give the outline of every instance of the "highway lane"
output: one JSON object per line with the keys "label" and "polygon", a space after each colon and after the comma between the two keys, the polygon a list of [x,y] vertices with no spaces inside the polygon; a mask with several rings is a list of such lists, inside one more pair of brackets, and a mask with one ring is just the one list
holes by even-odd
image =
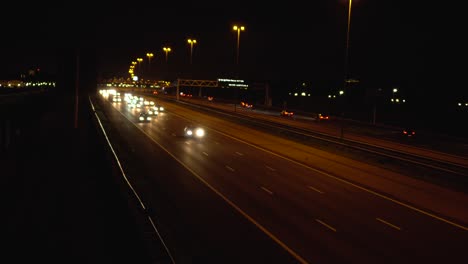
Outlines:
{"label": "highway lane", "polygon": [[[364,125],[358,122],[331,120],[316,122],[314,118],[310,117],[297,115],[292,118],[288,117],[282,117],[277,113],[271,111],[252,109],[248,109],[240,107],[234,108],[232,104],[226,104],[211,102],[197,98],[181,98],[180,102],[186,102],[192,104],[198,104],[220,109],[224,111],[233,112],[262,120],[266,120],[280,123],[333,136],[337,138],[342,138],[384,147],[387,148],[400,150],[422,156],[427,156],[461,165],[468,167],[467,151],[468,147],[467,142],[459,139],[430,134],[425,131],[418,131],[417,138],[411,139],[401,137],[401,131],[396,128],[381,128],[374,126]],[[172,98],[170,97],[161,97],[164,98]]]}
{"label": "highway lane", "polygon": [[[231,207],[198,179],[186,168],[146,136],[138,127],[144,127],[151,124],[135,124],[128,121],[133,119],[131,114],[123,116],[120,112],[113,110],[111,105],[103,105],[105,125],[128,179],[148,209],[149,214],[155,223],[161,236],[169,249],[176,263],[298,263],[296,259]],[[141,223],[148,226],[146,233],[154,239],[159,238],[147,223]],[[164,114],[159,117],[163,120]],[[168,137],[173,137],[170,133]]]}
{"label": "highway lane", "polygon": [[[283,248],[311,262],[343,262],[351,259],[363,262],[385,262],[460,257],[463,251],[461,247],[466,241],[466,230],[453,225],[387,198],[383,197],[364,187],[337,178],[313,168],[299,164],[279,155],[264,151],[252,145],[215,130],[208,129],[208,136],[200,141],[186,140],[179,132],[187,122],[198,119],[205,120],[200,114],[178,108],[173,113],[169,107],[168,112],[161,115],[152,124],[137,124],[138,128],[190,170],[194,176],[207,183],[244,212],[267,229],[272,239],[277,239],[284,243]],[[126,107],[121,105],[118,109],[125,116],[132,120],[134,113],[130,113]],[[191,116],[190,120],[183,116]],[[350,173],[345,170],[342,174]]]}

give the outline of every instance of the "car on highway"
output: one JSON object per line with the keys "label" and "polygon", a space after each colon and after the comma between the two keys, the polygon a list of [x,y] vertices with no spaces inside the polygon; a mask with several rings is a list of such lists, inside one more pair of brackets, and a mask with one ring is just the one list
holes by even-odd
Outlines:
{"label": "car on highway", "polygon": [[138,122],[150,122],[152,118],[151,117],[147,112],[146,112],[143,111],[138,114]]}
{"label": "car on highway", "polygon": [[280,112],[280,116],[292,117],[294,116],[294,112],[289,111],[285,110],[283,110]]}
{"label": "car on highway", "polygon": [[402,137],[407,138],[414,138],[416,136],[416,132],[414,128],[403,128],[401,132]]}
{"label": "car on highway", "polygon": [[186,137],[197,138],[203,138],[205,135],[205,130],[200,126],[199,126],[191,124],[184,127],[184,134]]}
{"label": "car on highway", "polygon": [[158,116],[159,112],[157,108],[153,107],[149,107],[146,112],[147,112],[149,116]]}
{"label": "car on highway", "polygon": [[153,108],[159,112],[163,112],[165,110],[163,106],[157,103],[155,103],[153,107]]}
{"label": "car on highway", "polygon": [[315,118],[315,121],[325,121],[330,119],[330,116],[328,114],[318,113]]}
{"label": "car on highway", "polygon": [[244,101],[241,101],[240,104],[241,107],[251,109],[253,108],[253,104],[248,103]]}

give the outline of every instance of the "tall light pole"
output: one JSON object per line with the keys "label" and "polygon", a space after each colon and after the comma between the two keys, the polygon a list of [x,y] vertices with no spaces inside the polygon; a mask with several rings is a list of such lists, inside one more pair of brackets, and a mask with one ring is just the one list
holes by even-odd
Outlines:
{"label": "tall light pole", "polygon": [[141,58],[137,58],[138,66],[138,74],[142,75],[140,74],[142,74],[141,71],[141,62],[144,60]]}
{"label": "tall light pole", "polygon": [[171,48],[169,47],[163,47],[163,51],[165,52],[166,60],[166,64],[168,60],[168,54],[171,50]]}
{"label": "tall light pole", "polygon": [[240,26],[234,25],[233,28],[234,31],[237,31],[237,45],[236,60],[236,64],[239,64],[239,55],[240,39],[240,32],[245,30],[245,28],[244,26]]}
{"label": "tall light pole", "polygon": [[345,81],[345,89],[346,91],[347,83],[349,78],[348,74],[349,76],[349,48],[350,30],[351,16],[352,4],[352,0],[349,0],[348,13],[347,28],[346,45],[345,64],[345,77],[344,75]]}
{"label": "tall light pole", "polygon": [[190,45],[190,64],[192,64],[193,49],[193,45],[197,43],[196,39],[189,39],[187,40]]}
{"label": "tall light pole", "polygon": [[148,63],[149,63],[148,67],[148,71],[150,74],[151,66],[151,59],[153,58],[154,54],[152,53],[146,53],[146,55],[148,58]]}

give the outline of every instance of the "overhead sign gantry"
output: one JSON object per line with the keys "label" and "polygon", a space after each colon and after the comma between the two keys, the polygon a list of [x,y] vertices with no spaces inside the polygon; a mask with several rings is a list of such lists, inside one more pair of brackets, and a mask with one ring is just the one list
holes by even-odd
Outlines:
{"label": "overhead sign gantry", "polygon": [[176,93],[176,97],[178,101],[179,99],[179,87],[182,86],[195,87],[199,87],[199,96],[201,96],[201,88],[204,87],[218,87],[218,81],[216,80],[201,80],[183,79],[177,79],[176,89],[177,87]]}

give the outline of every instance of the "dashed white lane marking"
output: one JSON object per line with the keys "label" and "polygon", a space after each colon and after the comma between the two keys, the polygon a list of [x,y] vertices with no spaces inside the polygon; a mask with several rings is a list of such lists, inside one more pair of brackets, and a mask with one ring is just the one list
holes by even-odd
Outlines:
{"label": "dashed white lane marking", "polygon": [[401,228],[386,221],[380,218],[377,218],[375,219],[395,229],[400,230],[401,230]]}
{"label": "dashed white lane marking", "polygon": [[273,192],[266,188],[262,186],[261,185],[261,189],[270,194],[271,195],[273,195]]}
{"label": "dashed white lane marking", "polygon": [[336,232],[336,229],[327,224],[322,221],[318,219],[316,219],[316,221],[328,228],[333,231]]}
{"label": "dashed white lane marking", "polygon": [[323,191],[320,190],[311,186],[308,186],[308,188],[313,190],[319,193],[323,194]]}

